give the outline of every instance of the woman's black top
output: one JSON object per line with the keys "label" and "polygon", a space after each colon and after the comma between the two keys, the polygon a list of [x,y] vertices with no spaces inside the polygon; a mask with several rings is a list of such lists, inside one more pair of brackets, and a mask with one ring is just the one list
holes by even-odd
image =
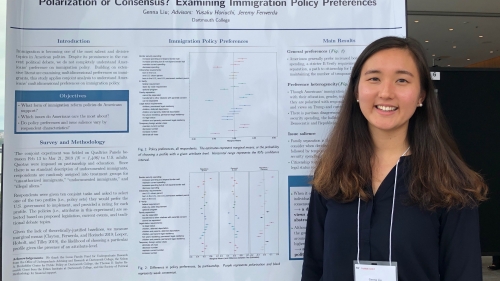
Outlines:
{"label": "woman's black top", "polygon": [[[479,221],[477,208],[448,209],[439,209],[435,211],[427,211],[408,203],[408,179],[411,156],[407,156],[400,159],[397,178],[392,237],[392,261],[397,261],[398,271],[398,281],[482,281],[482,274],[479,235]],[[326,199],[313,189],[311,196],[307,224],[302,275],[302,281],[350,281],[354,280],[353,262],[357,257],[357,218],[358,200],[348,203],[340,203],[330,199]],[[395,166],[382,182],[373,199],[367,202],[361,201],[360,214],[360,260],[389,261],[389,236],[395,172]]]}

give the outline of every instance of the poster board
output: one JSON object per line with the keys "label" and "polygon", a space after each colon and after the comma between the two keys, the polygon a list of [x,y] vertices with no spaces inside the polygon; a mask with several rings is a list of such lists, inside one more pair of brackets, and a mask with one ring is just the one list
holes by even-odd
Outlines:
{"label": "poster board", "polygon": [[7,27],[6,93],[3,209],[2,274],[4,280],[176,280],[300,280],[301,262],[309,188],[307,178],[312,173],[315,155],[335,121],[352,65],[365,46],[377,38],[390,35],[406,36],[405,1],[268,0],[264,1],[122,0],[60,0],[18,1],[8,0]]}

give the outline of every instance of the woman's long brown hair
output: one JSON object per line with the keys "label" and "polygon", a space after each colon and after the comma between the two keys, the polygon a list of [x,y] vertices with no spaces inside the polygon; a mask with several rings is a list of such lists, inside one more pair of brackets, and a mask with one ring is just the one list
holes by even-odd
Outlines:
{"label": "woman's long brown hair", "polygon": [[374,153],[373,144],[367,122],[356,101],[357,91],[361,69],[366,60],[381,50],[396,48],[408,50],[412,54],[418,70],[421,82],[421,89],[426,95],[422,107],[418,108],[409,121],[407,139],[411,148],[411,169],[408,188],[411,201],[419,205],[424,209],[473,207],[486,199],[487,187],[480,175],[469,168],[464,162],[447,126],[431,81],[429,69],[421,45],[411,38],[384,37],[373,42],[361,53],[353,67],[348,86],[336,123],[327,140],[326,145],[318,155],[314,177],[312,183],[317,191],[325,197],[341,202],[350,202],[360,197],[365,201],[370,199],[372,195],[367,189],[371,186],[372,171],[371,162]]}

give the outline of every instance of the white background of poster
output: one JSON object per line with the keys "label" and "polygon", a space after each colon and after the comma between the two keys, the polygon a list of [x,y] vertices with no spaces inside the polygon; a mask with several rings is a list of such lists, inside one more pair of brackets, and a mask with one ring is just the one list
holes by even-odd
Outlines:
{"label": "white background of poster", "polygon": [[[85,7],[45,5],[35,1],[9,1],[7,63],[5,172],[3,242],[3,277],[7,280],[109,280],[299,280],[302,262],[290,256],[290,218],[295,216],[289,202],[303,202],[289,194],[289,177],[311,175],[315,154],[333,123],[355,58],[369,42],[386,35],[404,36],[406,28],[404,1],[377,1],[376,7],[315,6],[298,6],[289,1],[282,7],[237,7],[226,2],[224,6],[176,6],[173,0],[166,6],[118,6],[112,0],[108,6]],[[25,134],[15,130],[21,119],[31,123]],[[101,129],[92,130],[86,124],[92,124]]]}
{"label": "white background of poster", "polygon": [[[0,98],[0,108],[5,108],[5,71],[5,67],[6,35],[6,20],[0,22]],[[6,1],[0,1],[0,17],[6,19]],[[4,121],[4,116],[3,111],[0,115],[0,129],[2,130],[5,128],[3,127]]]}

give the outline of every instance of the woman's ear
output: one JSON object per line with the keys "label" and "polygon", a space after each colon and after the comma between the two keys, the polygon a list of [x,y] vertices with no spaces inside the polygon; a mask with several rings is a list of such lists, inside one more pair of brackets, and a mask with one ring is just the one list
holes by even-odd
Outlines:
{"label": "woman's ear", "polygon": [[419,104],[423,104],[424,100],[425,100],[426,94],[424,91],[422,91],[419,99]]}

